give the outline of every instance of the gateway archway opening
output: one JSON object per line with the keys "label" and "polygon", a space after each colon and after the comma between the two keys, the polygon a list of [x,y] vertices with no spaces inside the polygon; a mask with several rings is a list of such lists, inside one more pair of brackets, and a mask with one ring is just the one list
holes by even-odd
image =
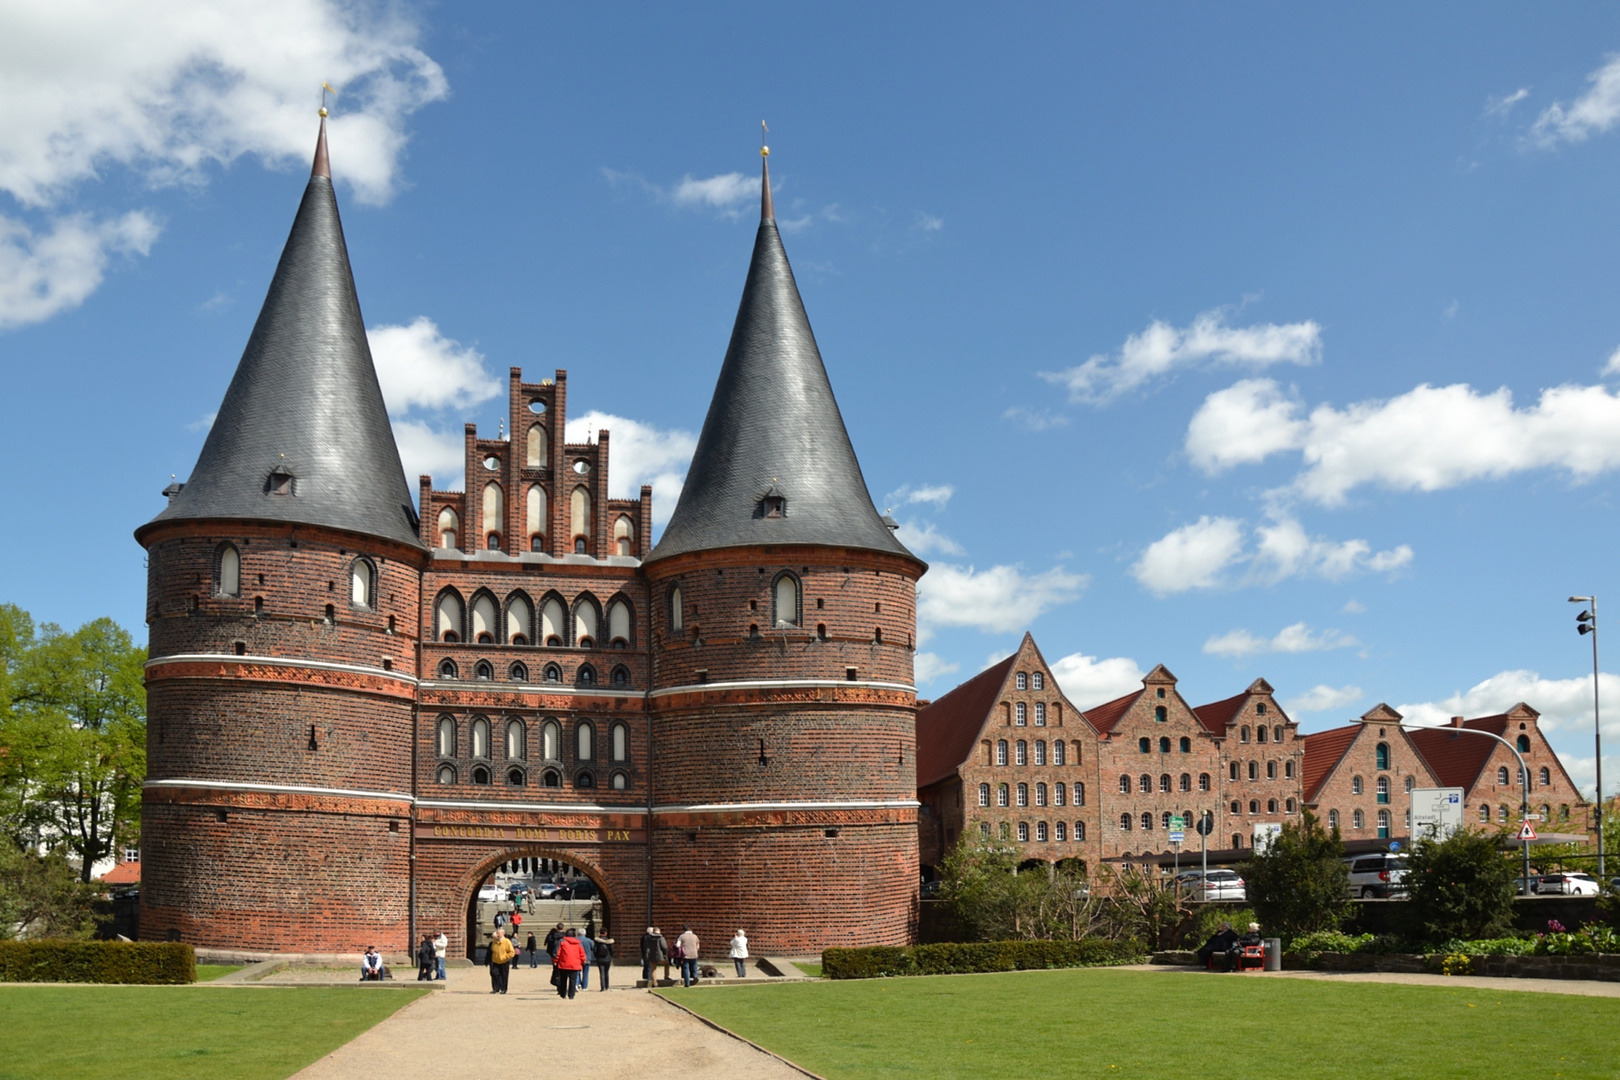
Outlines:
{"label": "gateway archway opening", "polygon": [[515,943],[520,949],[531,932],[542,949],[546,934],[559,923],[579,931],[612,936],[613,903],[603,873],[596,867],[576,861],[576,857],[536,848],[521,848],[494,854],[484,861],[474,879],[465,905],[467,957],[477,964],[483,963],[500,913],[507,934],[512,935],[514,914],[520,918]]}

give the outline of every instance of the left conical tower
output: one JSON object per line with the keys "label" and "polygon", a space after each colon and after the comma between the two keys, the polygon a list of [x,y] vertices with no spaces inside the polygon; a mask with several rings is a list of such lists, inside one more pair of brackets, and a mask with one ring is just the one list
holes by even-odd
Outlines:
{"label": "left conical tower", "polygon": [[311,175],[256,324],[190,478],[165,490],[170,504],[135,534],[148,553],[148,778],[143,793],[141,937],[240,949],[322,951],[407,947],[412,724],[421,573],[426,556],[368,346],[332,184],[323,117]]}

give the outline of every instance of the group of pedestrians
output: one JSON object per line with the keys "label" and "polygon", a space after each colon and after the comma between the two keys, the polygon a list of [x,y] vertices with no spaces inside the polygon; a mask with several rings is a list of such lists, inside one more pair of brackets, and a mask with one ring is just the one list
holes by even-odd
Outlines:
{"label": "group of pedestrians", "polygon": [[[672,946],[659,927],[649,926],[641,941],[642,978],[650,984],[653,979],[654,968],[662,965],[664,981],[670,981],[669,969],[672,962],[679,964],[683,988],[699,983],[700,970],[699,963],[701,945],[698,935],[686,924]],[[730,943],[729,952],[738,978],[746,977],[746,962],[749,956],[747,938],[744,930],[739,928]]]}
{"label": "group of pedestrians", "polygon": [[[543,950],[551,961],[552,971],[551,982],[561,998],[572,999],[578,990],[589,990],[590,967],[598,968],[600,990],[609,989],[614,940],[596,934],[592,925],[584,933],[559,923],[545,936]],[[487,962],[490,969],[492,994],[507,994],[510,969],[517,959],[518,950],[502,928],[497,928],[489,948]],[[523,947],[529,952],[531,969],[538,966],[539,948],[531,931]]]}
{"label": "group of pedestrians", "polygon": [[437,935],[424,934],[417,948],[418,981],[442,981],[446,978],[445,969],[445,960],[449,939],[441,930]]}

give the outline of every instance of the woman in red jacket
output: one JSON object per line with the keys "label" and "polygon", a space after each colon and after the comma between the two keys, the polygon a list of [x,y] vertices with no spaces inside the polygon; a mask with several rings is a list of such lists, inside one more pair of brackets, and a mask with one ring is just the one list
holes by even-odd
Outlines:
{"label": "woman in red jacket", "polygon": [[571,999],[575,996],[579,974],[584,965],[585,955],[583,947],[578,939],[578,930],[571,927],[557,945],[552,980],[560,996]]}

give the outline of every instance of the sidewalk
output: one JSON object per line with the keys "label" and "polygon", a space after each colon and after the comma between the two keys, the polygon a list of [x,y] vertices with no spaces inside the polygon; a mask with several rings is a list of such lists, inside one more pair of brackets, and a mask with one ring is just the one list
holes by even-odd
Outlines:
{"label": "sidewalk", "polygon": [[1200,968],[1171,965],[1130,965],[1117,970],[1149,971],[1201,977],[1237,980],[1258,978],[1319,980],[1342,982],[1372,982],[1472,989],[1486,991],[1548,993],[1582,996],[1620,997],[1620,983],[1588,980],[1563,980],[1466,976],[1448,976],[1418,973],[1374,972],[1338,972],[1299,970],[1276,972],[1210,973]]}
{"label": "sidewalk", "polygon": [[514,1072],[513,1062],[533,1055],[577,1063],[581,1073],[595,1077],[647,1080],[680,1075],[723,1075],[740,1080],[804,1080],[804,1074],[749,1045],[725,1035],[649,993],[626,988],[601,993],[596,987],[597,973],[592,971],[592,988],[569,1001],[560,999],[549,982],[550,967],[513,969],[507,996],[492,996],[486,968],[450,969],[444,989],[415,1001],[375,1027],[296,1074],[297,1080],[351,1080],[357,1076],[384,1075],[394,1080],[507,1080]]}

